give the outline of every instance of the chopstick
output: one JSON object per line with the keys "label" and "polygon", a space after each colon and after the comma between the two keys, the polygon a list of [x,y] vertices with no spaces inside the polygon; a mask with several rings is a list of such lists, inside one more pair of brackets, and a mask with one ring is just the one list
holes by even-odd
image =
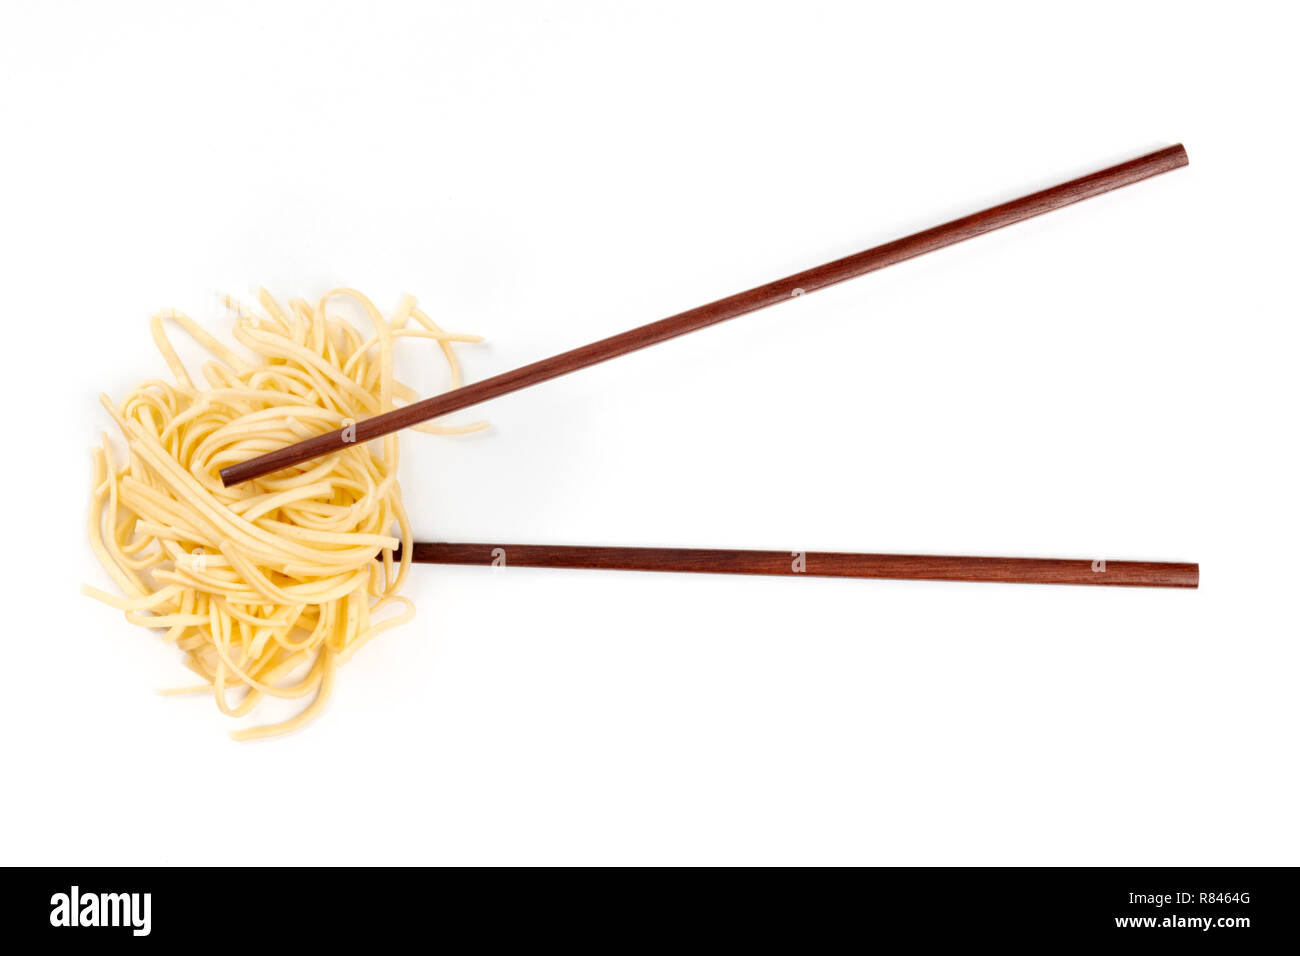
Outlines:
{"label": "chopstick", "polygon": [[667,340],[995,230],[1186,165],[1188,161],[1183,145],[1175,145],[985,210],[628,331],[359,422],[349,428],[332,431],[222,469],[219,474],[225,487],[235,485],[384,435]]}
{"label": "chopstick", "polygon": [[416,563],[789,576],[839,577],[945,581],[1173,588],[1198,588],[1199,564],[1191,563],[1038,558],[985,557],[751,550],[417,542],[412,546],[412,561]]}

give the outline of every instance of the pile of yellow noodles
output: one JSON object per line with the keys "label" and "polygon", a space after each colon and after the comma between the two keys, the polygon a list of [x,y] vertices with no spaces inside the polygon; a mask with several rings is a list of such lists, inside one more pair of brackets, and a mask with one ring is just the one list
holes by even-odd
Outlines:
{"label": "pile of yellow noodles", "polygon": [[[86,586],[84,592],[125,612],[127,621],[160,631],[187,654],[186,662],[206,683],[174,692],[211,691],[224,714],[247,716],[264,696],[312,700],[289,721],[235,731],[236,740],[294,731],[321,713],[339,666],[374,635],[412,618],[415,606],[399,593],[409,569],[411,533],[396,479],[399,440],[386,435],[378,455],[367,444],[232,488],[223,487],[218,472],[229,465],[391,409],[418,396],[393,378],[393,342],[406,336],[434,340],[450,368],[453,388],[461,383],[452,343],[482,340],[443,332],[408,295],[388,319],[364,296],[348,288],[327,293],[316,305],[294,299],[285,310],[263,290],[257,315],[235,304],[234,338],[257,357],[243,359],[182,314],[164,313],[152,318],[152,335],[176,381],[149,380],[130,393],[119,407],[100,397],[128,443],[127,462],[117,465],[107,434],[96,451],[88,537],[99,560],[126,595],[123,599]],[[177,323],[213,355],[202,367],[206,387],[195,385],[166,336],[165,322]],[[329,310],[339,298],[353,299],[375,326],[369,337]],[[481,423],[461,427],[415,426],[439,434],[471,432],[487,426]],[[375,614],[395,604],[401,612],[376,621]],[[394,561],[399,542],[408,544]]]}

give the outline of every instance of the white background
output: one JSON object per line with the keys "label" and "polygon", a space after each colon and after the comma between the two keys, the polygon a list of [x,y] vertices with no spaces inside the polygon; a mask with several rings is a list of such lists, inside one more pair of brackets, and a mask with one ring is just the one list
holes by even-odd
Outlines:
{"label": "white background", "polygon": [[[1284,5],[1049,5],[687,4],[61,4],[8,4],[0,28],[6,548],[0,859],[12,863],[822,863],[1275,864],[1300,862],[1297,793],[1296,227],[1295,25]],[[77,591],[107,584],[84,540],[90,447],[110,425],[95,399],[166,372],[146,329],[152,310],[177,306],[226,334],[217,292],[313,296],[346,283],[390,307],[409,290],[447,327],[489,337],[464,355],[472,379],[498,372],[1181,140],[1191,167],[1058,213],[491,403],[491,432],[462,440],[405,436],[402,483],[419,536],[438,539],[1200,560],[1199,592],[445,568],[417,568],[409,590],[419,615],[347,664],[325,717],[294,737],[239,746],[210,699],[155,696],[186,677],[173,650]]]}

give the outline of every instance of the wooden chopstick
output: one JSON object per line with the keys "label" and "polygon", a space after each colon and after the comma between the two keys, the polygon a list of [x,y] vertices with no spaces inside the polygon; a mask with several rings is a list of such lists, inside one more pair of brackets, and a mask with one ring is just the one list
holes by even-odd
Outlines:
{"label": "wooden chopstick", "polygon": [[415,542],[412,549],[413,563],[765,575],[906,579],[918,580],[1175,588],[1198,588],[1199,564],[1133,561],[916,555],[750,550]]}
{"label": "wooden chopstick", "polygon": [[1186,165],[1188,161],[1183,145],[1175,145],[985,210],[628,331],[356,423],[345,436],[345,429],[329,432],[222,469],[220,475],[225,487],[238,484],[384,435],[667,340],[901,262]]}

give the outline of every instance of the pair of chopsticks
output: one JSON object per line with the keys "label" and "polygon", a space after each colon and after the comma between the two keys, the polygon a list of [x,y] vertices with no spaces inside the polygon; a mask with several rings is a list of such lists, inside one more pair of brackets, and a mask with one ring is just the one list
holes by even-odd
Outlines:
{"label": "pair of chopsticks", "polygon": [[[886,267],[1185,166],[1189,161],[1182,145],[1175,145],[1064,183],[622,333],[368,419],[222,469],[220,475],[226,487],[252,480],[390,433]],[[500,564],[493,551],[502,551],[504,563],[524,566],[758,574],[805,574],[817,576],[1196,588],[1199,575],[1197,564],[1145,562],[764,551],[416,543],[411,559],[422,563]]]}

